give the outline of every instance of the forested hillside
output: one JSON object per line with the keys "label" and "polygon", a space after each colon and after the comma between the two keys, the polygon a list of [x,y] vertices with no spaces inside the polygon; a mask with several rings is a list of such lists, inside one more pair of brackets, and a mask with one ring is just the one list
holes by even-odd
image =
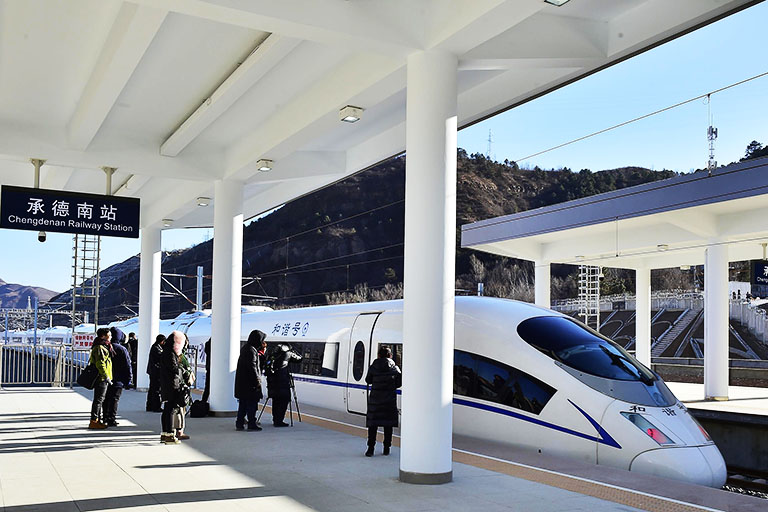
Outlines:
{"label": "forested hillside", "polygon": [[[358,299],[386,297],[399,294],[403,265],[404,183],[405,157],[398,157],[292,202],[247,226],[244,231],[243,275],[261,278],[244,287],[244,304],[255,300],[259,294],[278,298],[268,303],[277,306],[324,304],[329,301],[348,300],[355,291]],[[603,171],[522,169],[509,162],[501,163],[458,150],[457,239],[461,224],[495,216],[512,213],[674,176],[673,172],[630,167]],[[517,296],[526,292],[532,271],[529,264],[462,250],[457,250],[457,289],[474,289],[478,280],[485,281],[488,295]],[[124,267],[109,269],[113,280],[103,289],[100,301],[100,318],[105,320],[130,314],[123,304],[137,304],[139,273],[133,258]],[[194,275],[197,265],[203,265],[206,276],[212,273],[212,240],[189,249],[164,255],[163,272]],[[173,316],[192,307],[189,301],[177,295],[162,297],[162,317]],[[174,284],[194,299],[194,279],[174,279]],[[567,271],[555,267],[555,294],[573,292],[557,280]],[[211,280],[205,282],[204,301],[210,301]]]}

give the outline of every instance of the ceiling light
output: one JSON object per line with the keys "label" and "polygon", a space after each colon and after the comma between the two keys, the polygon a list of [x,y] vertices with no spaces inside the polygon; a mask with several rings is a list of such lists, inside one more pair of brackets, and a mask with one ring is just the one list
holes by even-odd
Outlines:
{"label": "ceiling light", "polygon": [[267,172],[271,170],[273,165],[273,161],[268,159],[261,159],[257,161],[256,165],[258,170],[262,172]]}
{"label": "ceiling light", "polygon": [[667,251],[669,247],[668,244],[658,244],[656,248],[660,251]]}
{"label": "ceiling light", "polygon": [[344,122],[353,123],[358,121],[361,117],[364,110],[363,108],[349,105],[348,105],[339,110],[339,119]]}
{"label": "ceiling light", "polygon": [[690,270],[690,265],[680,265],[679,269],[682,271],[686,271]]}
{"label": "ceiling light", "polygon": [[570,0],[544,0],[545,2],[558,7],[563,5],[569,1]]}
{"label": "ceiling light", "polygon": [[173,219],[162,219],[163,228],[164,227],[171,227],[173,224]]}
{"label": "ceiling light", "polygon": [[583,261],[585,258],[585,256],[581,255],[576,255],[575,257],[577,261]]}
{"label": "ceiling light", "polygon": [[209,206],[211,198],[202,196],[201,197],[197,197],[197,205],[201,207],[205,207]]}

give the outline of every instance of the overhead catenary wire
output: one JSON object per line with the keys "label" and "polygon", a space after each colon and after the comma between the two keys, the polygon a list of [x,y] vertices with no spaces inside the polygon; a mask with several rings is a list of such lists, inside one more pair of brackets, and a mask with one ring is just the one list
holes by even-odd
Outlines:
{"label": "overhead catenary wire", "polygon": [[515,162],[520,162],[561,148],[610,131],[676,108],[701,99],[710,97],[712,95],[757,79],[768,76],[768,71],[728,85],[697,96],[660,109],[626,121],[571,140],[521,158],[512,160]]}

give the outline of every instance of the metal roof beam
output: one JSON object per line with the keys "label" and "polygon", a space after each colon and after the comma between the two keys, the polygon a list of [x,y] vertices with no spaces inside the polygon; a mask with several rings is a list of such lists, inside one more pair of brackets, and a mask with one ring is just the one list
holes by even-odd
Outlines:
{"label": "metal roof beam", "polygon": [[75,111],[68,124],[68,138],[72,149],[84,150],[88,147],[103,123],[157,33],[167,14],[167,11],[145,6],[123,4],[119,12],[93,71],[84,89]]}

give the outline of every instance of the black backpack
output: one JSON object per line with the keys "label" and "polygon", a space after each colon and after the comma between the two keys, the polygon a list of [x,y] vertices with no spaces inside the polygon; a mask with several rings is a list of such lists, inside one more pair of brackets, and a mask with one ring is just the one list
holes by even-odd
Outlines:
{"label": "black backpack", "polygon": [[210,409],[209,403],[201,400],[195,400],[190,407],[190,416],[195,418],[199,418],[208,416]]}

